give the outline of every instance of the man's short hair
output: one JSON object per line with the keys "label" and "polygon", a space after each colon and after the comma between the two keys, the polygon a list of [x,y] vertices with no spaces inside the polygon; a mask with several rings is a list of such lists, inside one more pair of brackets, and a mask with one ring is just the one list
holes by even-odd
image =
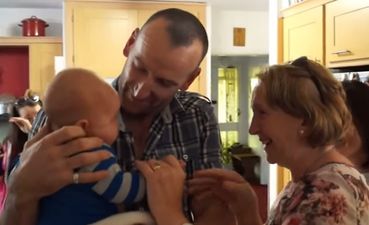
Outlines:
{"label": "man's short hair", "polygon": [[167,31],[170,37],[172,45],[175,47],[182,46],[188,46],[192,44],[195,39],[199,39],[203,45],[202,57],[205,57],[208,49],[208,39],[206,31],[204,27],[198,19],[192,14],[186,11],[180,9],[174,8],[169,8],[157,12],[150,17],[143,26],[143,28],[152,21],[159,18],[163,18],[169,22],[167,29]]}

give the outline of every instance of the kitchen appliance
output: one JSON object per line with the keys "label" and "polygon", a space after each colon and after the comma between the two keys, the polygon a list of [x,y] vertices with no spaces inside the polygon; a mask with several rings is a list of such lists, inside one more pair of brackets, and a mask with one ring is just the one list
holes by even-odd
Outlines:
{"label": "kitchen appliance", "polygon": [[0,95],[0,122],[2,121],[6,121],[12,116],[13,112],[13,106],[16,99],[15,97],[10,95],[5,94],[1,94],[3,95]]}
{"label": "kitchen appliance", "polygon": [[22,27],[22,32],[23,36],[45,36],[45,28],[49,26],[44,20],[40,19],[35,16],[31,16],[30,18],[25,19],[20,22],[22,23],[17,25]]}
{"label": "kitchen appliance", "polygon": [[336,78],[340,81],[347,80],[358,80],[362,82],[367,82],[369,79],[369,66],[357,66],[359,67],[355,67],[337,68],[331,69],[331,71]]}

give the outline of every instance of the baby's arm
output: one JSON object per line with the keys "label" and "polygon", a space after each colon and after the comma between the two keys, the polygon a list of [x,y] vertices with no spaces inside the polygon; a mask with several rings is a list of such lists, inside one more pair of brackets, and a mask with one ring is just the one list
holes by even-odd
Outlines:
{"label": "baby's arm", "polygon": [[[123,172],[117,162],[116,158],[112,153],[111,157],[97,164],[90,166],[81,168],[80,171],[91,171],[106,170],[110,173],[108,177],[92,185],[91,189],[109,201],[113,203],[122,203],[126,206],[139,201],[143,199],[146,190],[144,178],[140,175],[138,171],[127,172]],[[102,150],[107,150],[111,152],[113,151],[108,145],[103,145],[100,149],[94,149],[91,151]]]}

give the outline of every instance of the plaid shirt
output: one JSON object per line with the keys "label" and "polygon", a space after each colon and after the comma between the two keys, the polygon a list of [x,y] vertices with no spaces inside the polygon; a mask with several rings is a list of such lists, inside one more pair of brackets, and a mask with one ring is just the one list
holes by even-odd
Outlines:
{"label": "plaid shirt", "polygon": [[[191,163],[191,168],[195,170],[204,168],[221,167],[220,156],[220,138],[217,120],[214,114],[212,105],[207,98],[195,93],[179,91],[171,102],[156,118],[152,123],[143,156],[143,160],[152,158],[159,159],[170,154],[174,155],[178,158]],[[112,147],[116,152],[117,159],[123,170],[128,171],[132,169],[135,158],[133,143],[133,138],[131,132],[127,131],[123,122],[122,115],[120,115],[119,122],[119,135]],[[36,134],[46,121],[46,116],[43,110],[40,110],[33,124],[32,130],[28,136],[31,137]]]}
{"label": "plaid shirt", "polygon": [[30,139],[37,134],[37,133],[46,122],[47,117],[46,116],[45,112],[42,108],[36,115],[36,116],[32,124],[32,126],[31,130],[28,134],[28,140]]}
{"label": "plaid shirt", "polygon": [[[146,148],[144,151],[143,159],[151,159],[149,158],[159,159],[166,155],[172,154],[178,158],[192,163],[192,169],[198,169],[216,167],[221,167],[220,158],[220,138],[218,124],[214,114],[213,109],[208,99],[195,93],[179,91],[176,95],[171,103],[155,119],[150,128],[149,136],[147,140]],[[133,143],[132,134],[126,130],[121,116],[120,119],[120,126],[119,137],[112,148],[119,149],[117,156],[120,161],[120,164],[125,166],[129,171],[135,158]]]}

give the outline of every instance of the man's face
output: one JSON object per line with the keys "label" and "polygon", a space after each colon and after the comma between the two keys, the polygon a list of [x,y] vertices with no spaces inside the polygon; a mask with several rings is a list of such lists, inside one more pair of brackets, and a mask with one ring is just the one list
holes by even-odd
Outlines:
{"label": "man's face", "polygon": [[156,114],[169,104],[178,89],[186,90],[199,73],[198,65],[201,59],[202,50],[202,46],[199,40],[194,40],[190,46],[184,47],[172,47],[166,29],[167,22],[162,19],[156,19],[145,26],[145,27],[132,42],[127,44],[124,50],[125,55],[128,57],[120,78],[119,87],[119,92],[123,109],[126,113],[137,116],[144,116]]}

